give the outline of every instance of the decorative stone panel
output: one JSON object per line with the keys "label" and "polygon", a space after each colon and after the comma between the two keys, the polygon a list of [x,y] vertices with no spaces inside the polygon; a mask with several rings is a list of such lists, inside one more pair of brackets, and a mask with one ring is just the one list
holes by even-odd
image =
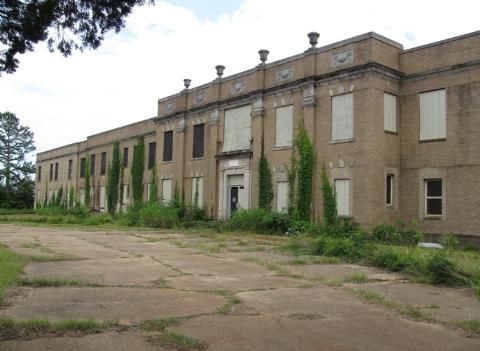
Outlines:
{"label": "decorative stone panel", "polygon": [[276,72],[276,80],[278,81],[282,81],[287,80],[293,78],[293,69],[292,67],[288,67],[288,68],[283,69]]}
{"label": "decorative stone panel", "polygon": [[349,50],[348,50],[332,54],[331,55],[331,66],[335,67],[353,62],[353,50],[351,49]]}

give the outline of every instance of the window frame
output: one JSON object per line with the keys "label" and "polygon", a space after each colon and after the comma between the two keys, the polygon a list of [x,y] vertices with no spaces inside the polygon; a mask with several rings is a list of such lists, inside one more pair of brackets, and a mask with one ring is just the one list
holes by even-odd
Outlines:
{"label": "window frame", "polygon": [[351,209],[350,196],[350,178],[335,178],[333,184],[333,188],[337,205],[337,212],[338,210],[337,188],[337,182],[348,182],[348,195],[347,199],[348,201],[346,211],[347,209],[347,214],[342,214],[338,213],[338,216],[344,218],[348,218],[352,217]]}
{"label": "window frame", "polygon": [[84,178],[85,177],[86,169],[86,159],[85,157],[80,159],[80,178]]}
{"label": "window frame", "polygon": [[123,148],[123,168],[128,168],[129,156],[128,152],[128,148]]}
{"label": "window frame", "polygon": [[[445,212],[444,209],[444,202],[443,204],[444,198],[443,179],[441,178],[425,178],[424,181],[424,216],[430,218],[439,218],[443,217]],[[428,196],[428,182],[438,181],[440,182],[441,196]],[[440,200],[441,205],[440,210],[441,208],[441,213],[439,214],[429,214],[428,211],[428,200]]]}
{"label": "window frame", "polygon": [[[274,148],[289,148],[293,147],[293,128],[294,112],[294,108],[293,104],[289,104],[289,105],[280,106],[275,108],[275,141]],[[278,111],[287,108],[291,109],[290,120],[290,134],[291,139],[287,141],[287,142],[283,144],[279,144],[278,131]]]}
{"label": "window frame", "polygon": [[[354,96],[353,92],[347,92],[349,93],[340,94],[331,96],[330,103],[331,101],[331,110],[330,123],[331,129],[330,138],[330,142],[334,144],[337,143],[351,142],[354,141]],[[341,97],[345,97],[347,96],[351,96],[351,126],[350,133],[349,137],[337,139],[334,138],[334,100],[335,100]]]}
{"label": "window frame", "polygon": [[73,171],[73,161],[71,158],[68,162],[68,180],[71,180],[72,179]]}
{"label": "window frame", "polygon": [[49,169],[49,181],[53,181],[53,163],[51,163]]}
{"label": "window frame", "polygon": [[151,170],[155,166],[156,156],[156,142],[150,142],[148,145],[148,152],[147,169]]}
{"label": "window frame", "polygon": [[[385,190],[385,204],[390,207],[394,207],[395,195],[395,191],[394,193],[395,187],[395,174],[391,173],[387,173],[386,175]],[[389,197],[389,192],[390,194],[390,200]],[[390,178],[390,183],[389,181]]]}
{"label": "window frame", "polygon": [[94,177],[95,173],[96,154],[92,154],[91,156],[90,154],[90,176],[93,177]]}
{"label": "window frame", "polygon": [[38,166],[37,182],[41,182],[41,176],[42,166]]}
{"label": "window frame", "polygon": [[[429,142],[440,141],[445,141],[447,137],[447,93],[446,88],[436,89],[427,91],[419,92],[418,95],[419,120],[419,143]],[[444,102],[443,110],[442,130],[443,134],[438,136],[426,137],[422,137],[422,130],[424,130],[422,120],[425,120],[422,117],[422,97],[431,94],[443,91],[443,104]],[[429,129],[433,129],[431,125]]]}
{"label": "window frame", "polygon": [[100,175],[105,175],[106,173],[107,155],[107,153],[106,152],[102,152],[101,155],[100,173]]}
{"label": "window frame", "polygon": [[[398,132],[397,127],[397,123],[398,115],[397,117],[398,96],[394,94],[388,92],[384,92],[384,132],[386,133],[397,134]],[[388,129],[387,128],[386,121],[387,123],[386,116],[387,118],[386,109],[386,102],[387,96],[392,97],[394,100],[394,118],[393,122],[394,130]]]}
{"label": "window frame", "polygon": [[[163,159],[162,157],[163,162],[172,162],[173,160],[173,138],[174,140],[173,130],[167,130],[169,131],[164,131],[163,139]],[[170,147],[168,148],[167,147],[167,141],[171,142],[170,143]],[[169,155],[167,155],[167,153],[168,149],[170,150]],[[168,134],[169,138],[166,137]]]}

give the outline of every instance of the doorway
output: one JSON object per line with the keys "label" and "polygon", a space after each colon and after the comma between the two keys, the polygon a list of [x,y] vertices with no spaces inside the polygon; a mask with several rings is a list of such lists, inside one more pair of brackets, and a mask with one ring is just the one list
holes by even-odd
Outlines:
{"label": "doorway", "polygon": [[242,208],[246,208],[245,190],[244,183],[244,174],[240,175],[234,175],[228,176],[228,199],[227,203],[228,207],[228,217],[231,217],[238,209]]}

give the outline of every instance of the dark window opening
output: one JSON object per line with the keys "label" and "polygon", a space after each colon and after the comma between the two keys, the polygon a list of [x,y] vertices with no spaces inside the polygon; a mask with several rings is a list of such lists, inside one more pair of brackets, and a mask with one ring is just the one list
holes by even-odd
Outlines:
{"label": "dark window opening", "polygon": [[439,216],[443,214],[443,200],[442,179],[430,179],[425,181],[425,214],[428,216]]}
{"label": "dark window opening", "polygon": [[198,124],[193,126],[193,158],[200,158],[204,156],[204,124]]}
{"label": "dark window opening", "polygon": [[58,180],[58,172],[59,164],[57,163],[55,163],[55,173],[54,180]]}
{"label": "dark window opening", "polygon": [[80,177],[83,178],[85,177],[86,167],[86,158],[81,158],[80,161]]}
{"label": "dark window opening", "polygon": [[101,155],[101,164],[100,173],[101,175],[105,175],[106,171],[106,152],[102,152]]}
{"label": "dark window opening", "polygon": [[393,201],[394,185],[394,175],[392,174],[387,174],[386,179],[386,204],[389,205],[393,205]]}
{"label": "dark window opening", "polygon": [[152,142],[154,143],[149,143],[148,156],[148,169],[152,169],[153,168],[155,164],[156,154],[156,142]]}
{"label": "dark window opening", "polygon": [[93,176],[95,175],[95,166],[96,156],[95,154],[90,156],[90,175]]}
{"label": "dark window opening", "polygon": [[53,164],[50,164],[49,176],[49,180],[52,181],[53,179]]}
{"label": "dark window opening", "polygon": [[163,161],[172,161],[173,157],[173,131],[168,131],[164,132],[164,140],[163,157]]}
{"label": "dark window opening", "polygon": [[37,181],[40,182],[41,180],[41,175],[42,167],[40,166],[39,165],[38,170]]}
{"label": "dark window opening", "polygon": [[123,167],[126,168],[128,167],[128,148],[124,148],[123,151]]}

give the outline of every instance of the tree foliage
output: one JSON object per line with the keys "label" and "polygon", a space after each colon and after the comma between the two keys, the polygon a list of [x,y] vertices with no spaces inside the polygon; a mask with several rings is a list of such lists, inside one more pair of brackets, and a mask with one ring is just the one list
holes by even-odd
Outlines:
{"label": "tree foliage", "polygon": [[86,208],[91,208],[90,186],[90,158],[88,154],[86,157],[85,175],[84,180],[85,185],[84,186],[84,204]]}
{"label": "tree foliage", "polygon": [[149,202],[153,203],[157,203],[158,201],[158,192],[157,177],[156,164],[154,164],[152,169],[150,187],[148,197],[149,195]]}
{"label": "tree foliage", "polygon": [[119,198],[119,187],[121,168],[120,151],[119,142],[115,142],[113,145],[113,149],[112,160],[109,166],[108,171],[107,196],[107,206],[108,210],[111,214],[115,212]]}
{"label": "tree foliage", "polygon": [[137,138],[137,145],[134,146],[133,159],[132,161],[131,172],[132,192],[133,204],[136,205],[143,202],[143,188],[144,190],[143,178],[145,162],[144,137],[142,136]]}
{"label": "tree foliage", "polygon": [[153,4],[154,0],[104,0],[100,1],[82,0],[28,0],[24,1],[12,0],[0,1],[0,43],[4,47],[0,51],[0,76],[3,72],[12,73],[17,69],[19,61],[16,56],[33,50],[36,43],[46,41],[51,52],[57,50],[67,57],[75,50],[82,50],[86,48],[95,49],[99,47],[106,33],[112,30],[118,33],[125,26],[125,19],[136,5],[143,5],[147,2]]}
{"label": "tree foliage", "polygon": [[262,153],[260,158],[259,167],[259,207],[265,209],[271,209],[271,204],[274,196],[273,192],[272,177],[268,162],[264,154]]}
{"label": "tree foliage", "polygon": [[34,183],[30,177],[35,171],[35,167],[33,163],[26,160],[26,155],[35,150],[33,136],[33,132],[26,126],[21,125],[19,120],[16,115],[10,112],[0,113],[0,185],[2,197],[0,199],[0,206],[7,207],[30,207],[33,203],[33,195]]}

